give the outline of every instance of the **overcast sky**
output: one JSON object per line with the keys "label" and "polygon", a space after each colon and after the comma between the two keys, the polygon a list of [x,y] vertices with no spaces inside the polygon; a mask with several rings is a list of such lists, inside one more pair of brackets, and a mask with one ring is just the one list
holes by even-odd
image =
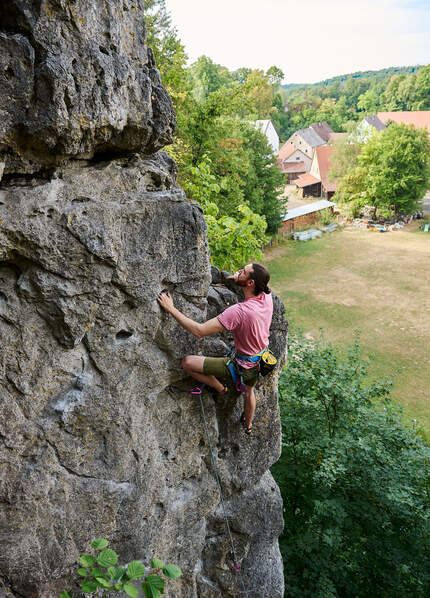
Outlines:
{"label": "overcast sky", "polygon": [[285,83],[312,83],[334,76],[362,70],[375,70],[387,67],[430,63],[430,0],[199,0],[166,0],[166,4],[191,61],[204,54],[231,70],[241,67],[261,68],[265,70],[272,65],[280,67],[285,75]]}

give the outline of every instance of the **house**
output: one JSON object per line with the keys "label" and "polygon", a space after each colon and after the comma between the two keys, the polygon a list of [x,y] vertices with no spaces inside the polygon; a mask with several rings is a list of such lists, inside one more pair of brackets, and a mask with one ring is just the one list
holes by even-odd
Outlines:
{"label": "house", "polygon": [[284,214],[282,223],[279,230],[284,233],[291,233],[298,230],[306,226],[310,226],[319,222],[319,218],[321,211],[328,209],[333,212],[334,203],[326,200],[321,200],[316,202],[295,208],[291,209]]}
{"label": "house", "polygon": [[417,128],[426,128],[430,138],[430,111],[401,111],[397,112],[378,112],[377,117],[385,126],[391,121],[400,124],[413,125]]}
{"label": "house", "polygon": [[317,133],[321,139],[322,139],[327,143],[333,133],[333,129],[329,126],[327,122],[323,121],[316,123],[310,125],[309,128],[313,129],[313,131]]}
{"label": "house", "polygon": [[[320,123],[315,123],[306,128],[296,131],[287,141],[282,147],[278,154],[278,158],[285,159],[287,154],[294,148],[300,151],[307,159],[305,163],[307,167],[307,172],[309,171],[310,163],[313,157],[315,148],[319,146],[324,145],[328,142],[330,136],[333,132],[330,126],[325,122],[318,122]],[[303,160],[301,156],[299,160]]]}
{"label": "house", "polygon": [[356,136],[358,142],[362,142],[366,143],[369,139],[373,131],[380,131],[386,128],[385,124],[380,120],[378,116],[374,115],[372,116],[368,116],[362,119],[362,120],[357,127],[357,131]]}
{"label": "house", "polygon": [[292,183],[296,179],[302,174],[306,173],[306,166],[304,161],[298,161],[294,162],[282,161],[278,160],[278,165],[283,173],[286,177],[286,183]]}
{"label": "house", "polygon": [[298,190],[298,195],[303,198],[308,197],[321,197],[321,180],[317,177],[314,176],[309,173],[299,176],[294,182]]}
{"label": "house", "polygon": [[385,129],[389,122],[393,122],[399,124],[413,125],[417,128],[427,128],[430,138],[430,111],[400,111],[398,112],[378,112],[377,115],[365,117],[360,123],[357,128],[358,135],[357,136],[358,141],[363,142],[367,142],[373,130],[380,131]]}
{"label": "house", "polygon": [[312,159],[301,150],[296,148],[293,144],[287,142],[287,143],[283,145],[278,154],[278,164],[281,169],[285,172],[295,172],[292,167],[288,167],[284,169],[283,165],[289,163],[304,164],[305,168],[303,171],[298,165],[299,170],[295,171],[300,173],[309,171]]}
{"label": "house", "polygon": [[300,176],[294,181],[302,197],[323,197],[328,200],[333,196],[337,188],[337,183],[330,181],[328,176],[331,166],[331,157],[334,150],[334,146],[321,146],[316,148],[309,173]]}
{"label": "house", "polygon": [[273,124],[270,120],[258,120],[254,122],[255,128],[259,130],[267,137],[268,143],[272,147],[273,154],[278,154],[279,150],[279,146],[280,142],[279,137]]}
{"label": "house", "polygon": [[333,196],[337,188],[337,184],[335,181],[331,182],[328,175],[331,168],[331,157],[334,150],[334,146],[324,146],[316,148],[310,172],[314,176],[319,177],[321,181],[321,196],[328,200]]}

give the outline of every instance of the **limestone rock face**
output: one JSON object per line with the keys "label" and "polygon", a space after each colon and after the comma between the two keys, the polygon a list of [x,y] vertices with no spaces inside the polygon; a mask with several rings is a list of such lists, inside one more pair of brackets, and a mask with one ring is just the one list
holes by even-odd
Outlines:
{"label": "limestone rock face", "polygon": [[[162,151],[153,152],[170,140],[174,124],[172,108],[146,46],[141,2],[129,0],[91,3],[78,0],[15,0],[0,8],[0,123],[5,174],[0,183],[0,572],[0,597],[57,598],[61,590],[76,588],[76,560],[95,537],[107,537],[123,562],[157,556],[182,568],[184,577],[169,583],[166,596],[178,598],[235,598],[245,588],[250,598],[283,597],[282,563],[277,541],[282,528],[282,506],[279,491],[268,470],[280,453],[280,426],[277,402],[277,372],[259,387],[254,436],[245,437],[239,425],[243,399],[233,394],[215,401],[206,391],[202,397],[211,443],[225,499],[225,506],[243,578],[233,571],[229,542],[198,398],[171,388],[192,386],[181,369],[181,359],[188,354],[222,355],[232,340],[228,333],[197,341],[160,308],[156,299],[163,289],[171,292],[177,307],[194,320],[203,321],[241,299],[234,284],[226,280],[225,273],[210,268],[205,222],[200,207],[190,202],[176,185],[176,164]],[[270,343],[283,362],[287,329],[281,302],[276,300]],[[80,75],[84,78],[61,120],[62,103]],[[89,127],[73,115],[76,106],[91,118]],[[116,84],[106,82],[107,73],[123,73]],[[99,49],[102,32],[108,54]]]}
{"label": "limestone rock face", "polygon": [[161,84],[152,51],[146,46],[143,13],[143,0],[31,0],[10,0],[0,3],[0,158],[6,163],[5,172],[34,172],[51,167],[68,157],[90,158],[96,154],[120,155],[132,151],[154,152],[173,140],[175,118],[170,98]]}

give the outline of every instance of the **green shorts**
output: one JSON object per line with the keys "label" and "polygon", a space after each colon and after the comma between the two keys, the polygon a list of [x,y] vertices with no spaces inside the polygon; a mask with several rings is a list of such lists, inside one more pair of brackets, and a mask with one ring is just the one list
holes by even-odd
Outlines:
{"label": "green shorts", "polygon": [[[218,358],[206,357],[203,364],[203,373],[209,375],[213,375],[217,378],[226,382],[230,386],[234,386],[230,371],[227,365],[229,358],[225,357]],[[239,369],[242,375],[244,384],[250,387],[254,387],[258,381],[259,369],[258,365],[248,369],[241,368],[239,365]]]}

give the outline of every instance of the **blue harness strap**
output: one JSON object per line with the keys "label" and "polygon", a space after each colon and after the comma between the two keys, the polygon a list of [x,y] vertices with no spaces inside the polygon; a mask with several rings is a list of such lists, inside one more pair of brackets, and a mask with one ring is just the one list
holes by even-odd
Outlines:
{"label": "blue harness strap", "polygon": [[235,359],[239,359],[240,361],[256,363],[260,361],[262,355],[266,349],[265,346],[259,353],[252,355],[247,355],[239,353],[233,348],[226,356],[230,358],[227,363],[232,379],[237,391],[241,393],[245,391],[245,386],[243,381],[243,377],[238,368],[238,365]]}

